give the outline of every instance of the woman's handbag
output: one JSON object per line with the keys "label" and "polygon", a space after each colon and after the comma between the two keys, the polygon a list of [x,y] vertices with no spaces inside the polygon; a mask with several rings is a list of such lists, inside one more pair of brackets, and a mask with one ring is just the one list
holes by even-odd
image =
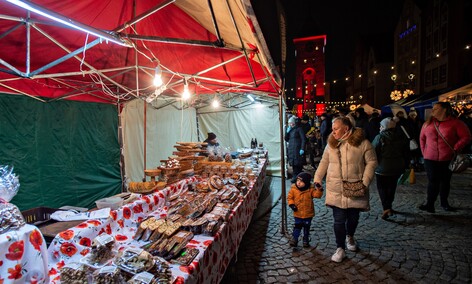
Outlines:
{"label": "woman's handbag", "polygon": [[341,154],[339,148],[338,150],[340,170],[341,176],[343,180],[343,186],[342,193],[344,197],[361,197],[365,196],[367,191],[367,187],[364,185],[362,180],[351,182],[344,180],[343,174],[342,173]]}
{"label": "woman's handbag", "polygon": [[362,180],[360,180],[355,182],[343,181],[343,190],[342,192],[343,196],[348,197],[361,197],[365,196],[367,189],[368,188],[364,185]]}
{"label": "woman's handbag", "polygon": [[454,155],[449,165],[449,170],[454,173],[459,173],[464,171],[469,167],[471,162],[468,154],[462,154],[456,153],[456,152],[453,147],[449,144],[445,138],[439,130],[436,124],[434,124],[435,127],[438,133],[447,145],[453,150],[454,154]]}
{"label": "woman's handbag", "polygon": [[449,170],[450,170],[454,173],[459,173],[465,171],[470,165],[470,159],[468,155],[466,154],[459,154],[455,153],[449,165]]}

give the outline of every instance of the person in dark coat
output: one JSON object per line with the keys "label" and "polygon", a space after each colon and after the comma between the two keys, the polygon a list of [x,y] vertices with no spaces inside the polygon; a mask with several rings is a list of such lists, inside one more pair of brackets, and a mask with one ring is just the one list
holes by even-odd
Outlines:
{"label": "person in dark coat", "polygon": [[[300,123],[300,127],[302,128],[306,138],[308,139],[307,134],[310,131],[311,127],[310,123],[309,122],[310,119],[308,115],[304,114],[306,115],[303,115]],[[305,143],[304,154],[303,165],[306,165],[307,164],[306,160],[307,156],[310,157],[310,163],[311,161],[312,153],[311,144],[307,141],[306,145]]]}
{"label": "person in dark coat", "polygon": [[397,182],[401,175],[409,166],[409,140],[403,135],[396,130],[396,123],[392,117],[386,117],[380,123],[380,132],[373,140],[372,145],[375,149],[378,161],[378,165],[375,170],[377,187],[383,210],[381,218],[385,220],[390,216],[394,214],[394,210],[392,208],[392,204],[394,200],[397,186]]}
{"label": "person in dark coat", "polygon": [[[415,109],[412,107],[409,112],[408,114],[407,123],[411,132],[411,138],[415,139],[415,140],[419,145],[419,138],[421,129],[424,122],[418,115]],[[414,150],[411,151],[411,163],[415,170],[419,172],[424,170],[424,163],[422,155],[421,150],[419,147],[418,149]]]}
{"label": "person in dark coat", "polygon": [[363,107],[358,107],[354,112],[355,123],[355,127],[360,128],[364,131],[364,135],[366,134],[366,130],[368,125],[368,118],[369,118]]}
{"label": "person in dark coat", "polygon": [[291,180],[292,183],[295,183],[297,175],[302,172],[303,168],[304,150],[306,142],[305,134],[303,130],[296,122],[296,119],[293,115],[289,120],[287,129],[285,137],[285,141],[288,142],[287,150],[288,162],[292,167],[293,171],[293,176]]}
{"label": "person in dark coat", "polygon": [[378,112],[374,111],[368,121],[368,123],[366,129],[366,137],[371,143],[375,137],[379,134],[380,128],[380,122],[381,120],[380,115]]}
{"label": "person in dark coat", "polygon": [[321,121],[320,125],[321,145],[321,152],[323,152],[327,144],[329,134],[331,133],[332,129],[331,117],[326,113],[322,113],[320,117]]}

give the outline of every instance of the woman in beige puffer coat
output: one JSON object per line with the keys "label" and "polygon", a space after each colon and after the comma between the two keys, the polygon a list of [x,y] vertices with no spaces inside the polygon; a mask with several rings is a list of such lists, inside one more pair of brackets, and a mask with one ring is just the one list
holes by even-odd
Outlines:
{"label": "woman in beige puffer coat", "polygon": [[368,188],[374,177],[374,172],[377,165],[377,160],[375,151],[370,142],[365,137],[362,129],[354,128],[352,120],[349,116],[333,118],[332,125],[332,132],[328,139],[328,144],[325,149],[322,158],[314,176],[314,182],[321,183],[326,175],[326,193],[325,204],[333,209],[334,229],[337,247],[336,253],[332,256],[331,261],[340,262],[346,257],[345,250],[347,245],[347,250],[356,251],[357,247],[354,236],[358,223],[360,211],[370,211],[369,196],[369,189],[363,197],[346,197],[342,195],[343,185],[343,180],[353,182],[362,180],[363,184]]}

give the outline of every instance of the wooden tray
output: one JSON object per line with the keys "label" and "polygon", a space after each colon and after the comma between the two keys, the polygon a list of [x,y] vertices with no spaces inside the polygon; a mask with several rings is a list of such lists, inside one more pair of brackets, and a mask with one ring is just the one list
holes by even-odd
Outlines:
{"label": "wooden tray", "polygon": [[214,166],[215,165],[228,166],[228,167],[233,165],[233,163],[231,162],[226,162],[222,161],[218,162],[214,161],[209,161],[205,160],[207,161],[198,161],[199,164],[206,165]]}
{"label": "wooden tray", "polygon": [[188,146],[192,146],[194,147],[198,145],[206,146],[209,143],[203,142],[178,142],[176,143],[181,145]]}

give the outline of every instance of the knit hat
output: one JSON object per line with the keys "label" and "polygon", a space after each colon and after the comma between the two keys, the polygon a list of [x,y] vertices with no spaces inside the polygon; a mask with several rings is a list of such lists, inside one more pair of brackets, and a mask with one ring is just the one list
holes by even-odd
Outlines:
{"label": "knit hat", "polygon": [[306,172],[301,172],[301,173],[297,175],[297,179],[301,179],[304,183],[306,185],[302,188],[298,188],[301,190],[305,190],[309,188],[310,187],[310,183],[312,178],[311,174],[310,174]]}
{"label": "knit hat", "polygon": [[208,135],[207,140],[212,140],[216,139],[216,134],[215,134],[211,132],[209,132]]}
{"label": "knit hat", "polygon": [[296,123],[296,119],[295,116],[291,116],[288,121],[289,125],[290,123],[294,123],[295,124]]}
{"label": "knit hat", "polygon": [[380,129],[383,130],[389,129],[391,128],[395,128],[396,126],[396,122],[390,117],[386,117],[388,118],[384,118],[380,123]]}

